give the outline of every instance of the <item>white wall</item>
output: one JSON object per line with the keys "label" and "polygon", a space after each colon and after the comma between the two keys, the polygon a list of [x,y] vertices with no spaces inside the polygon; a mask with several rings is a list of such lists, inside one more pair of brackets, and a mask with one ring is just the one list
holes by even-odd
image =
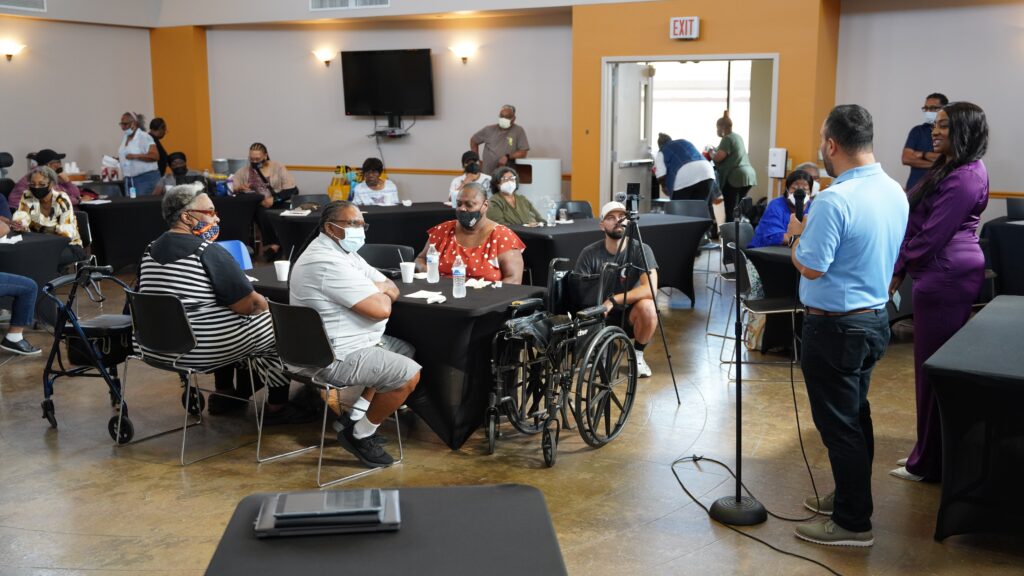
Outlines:
{"label": "white wall", "polygon": [[0,16],[0,37],[13,37],[29,46],[10,62],[0,61],[0,150],[10,152],[16,159],[10,175],[17,179],[24,175],[26,167],[25,155],[43,148],[51,148],[68,155],[67,160],[76,160],[81,168],[98,170],[102,153],[116,154],[120,133],[117,123],[125,110],[142,113],[151,119],[153,106],[149,32],[143,29],[43,21]]}
{"label": "white wall", "polygon": [[[837,103],[857,103],[866,106],[874,117],[876,154],[886,171],[904,184],[910,169],[900,164],[900,156],[909,128],[922,122],[920,109],[926,95],[932,92],[942,92],[952,100],[968,100],[985,109],[990,128],[990,142],[985,162],[989,170],[992,191],[1024,192],[1024,164],[1020,160],[1019,132],[1020,120],[1020,96],[1024,91],[1024,8],[1023,4],[981,3],[963,7],[950,0],[923,3],[910,0],[844,0],[841,13],[837,81]],[[1005,202],[992,199],[985,220],[1005,212]]]}
{"label": "white wall", "polygon": [[[41,12],[8,8],[0,8],[0,13],[65,21],[97,23],[107,25],[154,27],[158,25],[163,0],[46,0],[46,12]],[[1,39],[6,30],[0,30]]]}
{"label": "white wall", "polygon": [[[507,19],[385,22],[243,29],[210,29],[207,36],[214,157],[244,158],[252,141],[265,142],[273,159],[292,165],[360,165],[366,157],[378,155],[373,139],[365,136],[373,131],[372,117],[345,117],[340,56],[327,69],[310,54],[311,49],[326,47],[336,51],[411,48],[432,49],[436,116],[419,118],[410,135],[402,139],[381,141],[385,165],[397,168],[458,169],[470,136],[483,125],[495,122],[501,103],[517,105],[518,122],[528,131],[532,157],[556,157],[570,167],[571,20],[568,14]],[[402,196],[417,200],[441,200],[451,177],[395,175]],[[325,173],[296,173],[302,192],[324,193],[331,175]],[[481,45],[476,55],[464,66],[447,48],[465,40]],[[253,70],[260,70],[264,81],[253,81]]]}

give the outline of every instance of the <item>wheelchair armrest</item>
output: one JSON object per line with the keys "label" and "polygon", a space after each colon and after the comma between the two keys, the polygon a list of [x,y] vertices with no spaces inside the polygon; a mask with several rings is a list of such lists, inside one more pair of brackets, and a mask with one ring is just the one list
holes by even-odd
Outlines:
{"label": "wheelchair armrest", "polygon": [[577,312],[576,316],[578,320],[583,321],[589,320],[604,316],[605,312],[605,307],[602,305],[597,305]]}
{"label": "wheelchair armrest", "polygon": [[514,318],[531,314],[531,313],[544,309],[544,301],[540,298],[530,298],[526,299],[513,301],[509,306],[510,317]]}

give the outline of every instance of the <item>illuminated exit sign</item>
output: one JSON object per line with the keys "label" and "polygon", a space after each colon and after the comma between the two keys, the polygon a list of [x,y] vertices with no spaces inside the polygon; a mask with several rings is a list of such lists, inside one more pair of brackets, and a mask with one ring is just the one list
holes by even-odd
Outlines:
{"label": "illuminated exit sign", "polygon": [[670,19],[670,39],[698,39],[700,30],[700,21],[699,17],[675,17]]}

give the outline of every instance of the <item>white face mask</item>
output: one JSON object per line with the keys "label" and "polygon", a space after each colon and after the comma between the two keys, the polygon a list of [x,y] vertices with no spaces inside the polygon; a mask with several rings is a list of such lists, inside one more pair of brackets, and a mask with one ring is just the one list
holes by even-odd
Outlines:
{"label": "white face mask", "polygon": [[512,119],[501,117],[499,117],[498,126],[503,129],[507,129],[511,127],[512,123]]}
{"label": "white face mask", "polygon": [[500,186],[500,190],[502,193],[510,195],[514,193],[516,189],[516,183],[513,181],[505,181]]}
{"label": "white face mask", "polygon": [[125,136],[130,136],[134,133],[134,129],[130,128],[126,129],[124,129],[123,132]]}
{"label": "white face mask", "polygon": [[937,111],[926,111],[923,113],[924,117],[924,122],[928,124],[934,124],[936,120],[937,115]]}
{"label": "white face mask", "polygon": [[818,181],[814,181],[811,190],[810,194],[810,198],[814,198],[820,191],[820,185]]}

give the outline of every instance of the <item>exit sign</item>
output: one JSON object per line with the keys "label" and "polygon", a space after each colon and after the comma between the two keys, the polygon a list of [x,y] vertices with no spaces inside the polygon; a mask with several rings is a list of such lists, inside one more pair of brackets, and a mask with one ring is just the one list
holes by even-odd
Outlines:
{"label": "exit sign", "polygon": [[698,39],[700,30],[700,21],[699,17],[675,17],[670,19],[670,39]]}

